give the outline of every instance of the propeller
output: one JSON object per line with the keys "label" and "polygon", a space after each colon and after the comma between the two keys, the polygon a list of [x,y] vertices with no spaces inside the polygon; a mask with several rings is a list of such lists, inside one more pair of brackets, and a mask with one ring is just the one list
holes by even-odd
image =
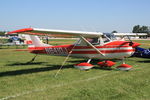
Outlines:
{"label": "propeller", "polygon": [[127,34],[126,36],[127,36],[129,40],[128,44],[129,42],[129,46],[133,46],[131,47],[135,48],[141,44],[139,43],[133,42]]}

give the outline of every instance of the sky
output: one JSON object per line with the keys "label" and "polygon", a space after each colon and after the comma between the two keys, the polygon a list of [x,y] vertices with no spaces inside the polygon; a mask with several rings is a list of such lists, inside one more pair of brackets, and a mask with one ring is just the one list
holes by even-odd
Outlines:
{"label": "sky", "polygon": [[134,25],[145,25],[150,26],[150,0],[0,0],[0,31],[10,31],[23,28],[33,27],[37,28],[54,29],[73,30],[86,31],[112,32],[114,30],[115,30],[119,32],[131,32]]}

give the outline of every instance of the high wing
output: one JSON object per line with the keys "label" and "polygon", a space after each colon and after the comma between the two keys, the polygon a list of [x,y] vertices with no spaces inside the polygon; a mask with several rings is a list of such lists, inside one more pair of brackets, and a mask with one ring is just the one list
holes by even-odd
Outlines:
{"label": "high wing", "polygon": [[75,37],[73,36],[77,37],[79,36],[88,37],[98,37],[104,34],[100,32],[93,32],[79,31],[75,31],[61,30],[46,29],[34,28],[23,28],[25,29],[21,29],[9,32],[6,34],[11,34],[15,33],[19,34],[23,34],[38,35],[44,35],[54,37]]}
{"label": "high wing", "polygon": [[[81,31],[77,31],[61,30],[48,29],[32,28],[23,28],[25,29],[21,29],[9,32],[6,34],[14,34],[12,33],[22,34],[37,35],[44,35],[52,37],[76,37],[80,36],[87,37],[94,37],[92,38],[97,37],[104,35],[103,33],[99,32],[91,32]],[[148,34],[145,33],[112,33],[116,36],[144,36]]]}

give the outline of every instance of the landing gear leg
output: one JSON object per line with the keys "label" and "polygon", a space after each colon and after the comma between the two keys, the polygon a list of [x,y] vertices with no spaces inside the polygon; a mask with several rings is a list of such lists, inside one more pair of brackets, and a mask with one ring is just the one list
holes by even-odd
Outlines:
{"label": "landing gear leg", "polygon": [[90,59],[86,62],[89,63],[91,63],[89,62],[93,59]]}
{"label": "landing gear leg", "polygon": [[125,58],[122,59],[122,64],[125,64]]}
{"label": "landing gear leg", "polygon": [[29,63],[30,63],[34,61],[37,56],[37,54],[28,62]]}
{"label": "landing gear leg", "polygon": [[132,66],[127,64],[125,64],[125,60],[124,62],[125,58],[122,59],[122,64],[121,65],[116,67],[118,70],[122,70],[127,71],[131,70]]}

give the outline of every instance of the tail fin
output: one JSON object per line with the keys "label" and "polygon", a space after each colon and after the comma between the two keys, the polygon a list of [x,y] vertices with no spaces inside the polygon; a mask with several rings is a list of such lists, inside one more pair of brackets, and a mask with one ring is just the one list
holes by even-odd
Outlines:
{"label": "tail fin", "polygon": [[38,36],[30,35],[24,35],[26,40],[25,43],[26,44],[28,44],[30,46],[39,47],[43,47],[50,46],[50,45],[43,43]]}

